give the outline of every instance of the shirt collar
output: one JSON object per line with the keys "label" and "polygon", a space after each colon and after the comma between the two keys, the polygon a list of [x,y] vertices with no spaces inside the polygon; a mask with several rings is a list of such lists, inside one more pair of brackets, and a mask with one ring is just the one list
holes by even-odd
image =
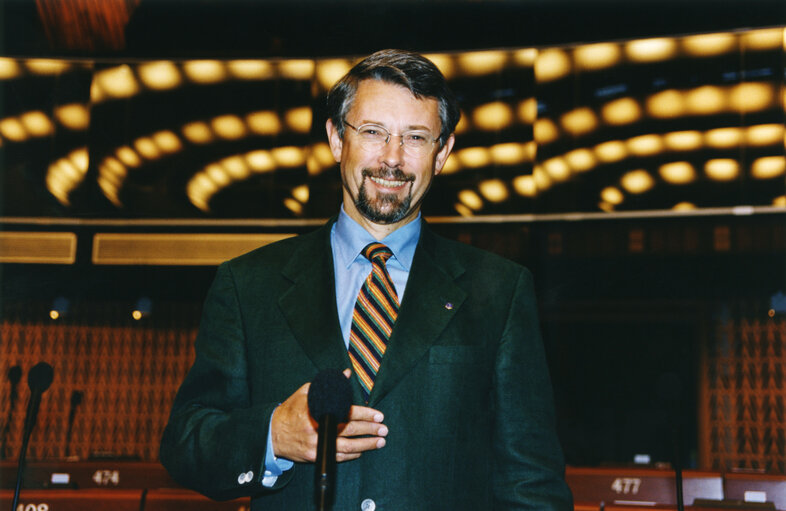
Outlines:
{"label": "shirt collar", "polygon": [[[334,226],[334,232],[338,259],[347,269],[358,257],[362,257],[361,252],[364,247],[370,243],[377,241],[373,236],[347,214],[342,205],[336,222]],[[420,212],[417,218],[394,231],[380,241],[388,247],[393,254],[391,259],[399,263],[404,270],[409,271],[413,260],[421,229]]]}

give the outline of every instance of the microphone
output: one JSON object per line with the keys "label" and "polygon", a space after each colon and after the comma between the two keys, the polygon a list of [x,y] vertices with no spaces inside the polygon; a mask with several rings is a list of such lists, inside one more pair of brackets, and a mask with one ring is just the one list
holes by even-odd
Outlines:
{"label": "microphone", "polygon": [[53,370],[52,366],[45,362],[40,362],[33,367],[28,374],[28,383],[31,393],[28,403],[23,432],[23,439],[18,462],[18,469],[16,485],[11,509],[16,510],[22,483],[24,466],[27,448],[30,436],[35,425],[42,395],[49,387],[53,380]]}
{"label": "microphone", "polygon": [[315,495],[319,510],[329,509],[333,495],[333,490],[335,482],[337,425],[342,422],[346,422],[351,407],[352,395],[349,381],[341,371],[334,369],[320,371],[312,381],[309,390],[307,399],[310,415],[319,422],[315,478]]}
{"label": "microphone", "polygon": [[7,440],[13,418],[17,396],[17,387],[22,375],[22,371],[20,366],[17,365],[10,368],[7,374],[8,379],[11,385],[9,397],[9,407],[5,424],[2,433],[2,443],[0,446],[0,459],[4,459],[6,457],[7,447]]}
{"label": "microphone", "polygon": [[66,459],[70,458],[71,456],[70,450],[73,426],[78,406],[82,403],[83,396],[83,392],[75,390],[71,395],[70,404],[65,443],[65,453]]}
{"label": "microphone", "polygon": [[42,395],[49,387],[53,380],[53,370],[52,366],[45,362],[40,362],[33,367],[28,374],[28,383],[31,393],[28,403],[27,412],[24,425],[24,434],[29,436],[35,425]]}
{"label": "microphone", "polygon": [[681,407],[682,385],[680,379],[676,373],[665,373],[660,376],[656,385],[658,397],[662,403],[666,410],[666,418],[669,426],[673,449],[673,466],[675,473],[675,483],[677,510],[684,511],[683,482],[682,459],[682,435],[680,407]]}

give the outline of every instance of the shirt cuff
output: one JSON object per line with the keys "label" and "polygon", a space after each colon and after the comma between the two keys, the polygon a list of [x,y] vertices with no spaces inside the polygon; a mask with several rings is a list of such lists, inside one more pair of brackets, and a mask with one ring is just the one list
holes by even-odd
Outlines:
{"label": "shirt cuff", "polygon": [[262,485],[266,487],[270,487],[274,486],[278,478],[283,472],[292,468],[294,464],[293,462],[284,458],[275,457],[272,440],[272,414],[269,422],[269,426],[267,438],[267,443],[264,464],[264,472],[262,480]]}

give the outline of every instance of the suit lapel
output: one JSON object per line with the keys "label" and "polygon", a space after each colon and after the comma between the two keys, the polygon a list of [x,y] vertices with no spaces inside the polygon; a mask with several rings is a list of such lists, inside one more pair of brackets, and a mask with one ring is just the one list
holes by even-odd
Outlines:
{"label": "suit lapel", "polygon": [[333,221],[310,235],[303,235],[304,241],[294,253],[282,273],[293,285],[279,297],[279,305],[294,335],[307,355],[319,370],[328,369],[341,369],[350,367],[350,362],[342,341],[337,312],[332,252],[330,246],[330,231]]}
{"label": "suit lapel", "polygon": [[437,339],[466,298],[466,292],[455,284],[455,279],[464,272],[464,268],[457,262],[451,253],[439,253],[437,248],[439,241],[424,223],[408,280],[399,315],[369,398],[369,406],[372,406],[385,396],[411,369]]}

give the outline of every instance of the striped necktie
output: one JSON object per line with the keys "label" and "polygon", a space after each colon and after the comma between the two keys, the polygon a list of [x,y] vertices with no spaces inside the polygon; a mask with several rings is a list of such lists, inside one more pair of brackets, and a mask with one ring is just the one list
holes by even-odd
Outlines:
{"label": "striped necktie", "polygon": [[392,252],[382,243],[371,243],[364,248],[362,253],[372,264],[372,270],[360,290],[354,309],[348,350],[355,374],[358,376],[365,400],[368,401],[381,360],[398,314],[399,302],[392,280],[386,269],[386,261],[392,256]]}

